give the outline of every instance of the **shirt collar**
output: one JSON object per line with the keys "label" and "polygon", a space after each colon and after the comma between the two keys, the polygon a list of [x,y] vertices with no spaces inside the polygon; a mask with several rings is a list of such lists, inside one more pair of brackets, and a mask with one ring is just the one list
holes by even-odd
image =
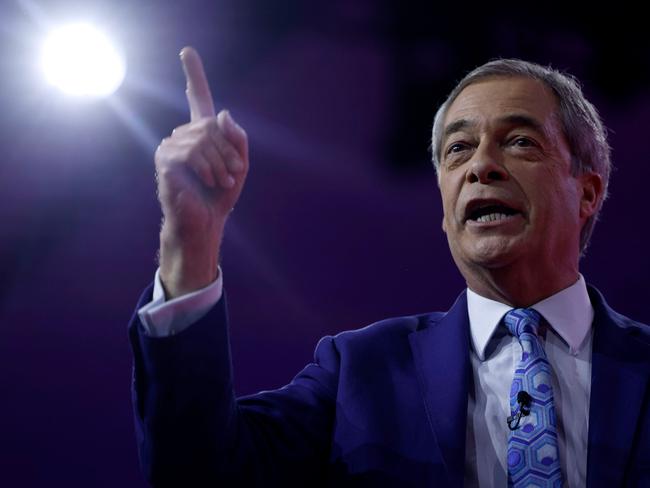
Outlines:
{"label": "shirt collar", "polygon": [[[576,283],[541,301],[531,306],[543,316],[553,329],[567,344],[572,355],[577,355],[591,327],[594,313],[588,294],[584,277],[580,274]],[[484,362],[486,348],[505,314],[513,308],[511,306],[483,297],[468,288],[467,293],[468,308],[472,345],[479,359]]]}

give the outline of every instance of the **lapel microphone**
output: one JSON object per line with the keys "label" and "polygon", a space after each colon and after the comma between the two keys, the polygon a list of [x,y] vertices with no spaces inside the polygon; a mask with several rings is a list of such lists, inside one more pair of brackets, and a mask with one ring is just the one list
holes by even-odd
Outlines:
{"label": "lapel microphone", "polygon": [[511,431],[518,429],[520,424],[521,418],[530,414],[531,409],[532,397],[526,391],[522,390],[517,393],[517,402],[519,406],[518,410],[515,415],[508,416],[507,421],[508,426]]}

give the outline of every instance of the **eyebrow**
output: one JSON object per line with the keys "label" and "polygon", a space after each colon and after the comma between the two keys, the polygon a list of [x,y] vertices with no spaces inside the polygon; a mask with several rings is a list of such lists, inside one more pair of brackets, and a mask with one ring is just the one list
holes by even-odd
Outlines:
{"label": "eyebrow", "polygon": [[443,140],[447,139],[451,135],[457,132],[463,131],[467,128],[476,126],[476,123],[471,121],[467,119],[458,119],[447,126],[444,131],[443,136]]}
{"label": "eyebrow", "polygon": [[[546,136],[547,133],[542,124],[537,120],[527,115],[521,114],[510,114],[497,119],[497,123],[500,125],[508,125],[520,127],[528,127]],[[451,135],[469,128],[474,128],[477,124],[476,122],[468,119],[458,119],[447,126],[444,131],[443,136],[443,141]]]}

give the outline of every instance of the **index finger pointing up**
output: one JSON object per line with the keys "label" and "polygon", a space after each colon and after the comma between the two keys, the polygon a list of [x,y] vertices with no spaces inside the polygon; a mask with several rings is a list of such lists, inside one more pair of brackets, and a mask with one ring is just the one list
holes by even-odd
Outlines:
{"label": "index finger pointing up", "polygon": [[184,47],[181,52],[180,56],[186,78],[187,84],[186,94],[190,109],[191,117],[191,121],[195,121],[202,118],[215,116],[215,111],[212,97],[201,59],[197,51],[191,47]]}

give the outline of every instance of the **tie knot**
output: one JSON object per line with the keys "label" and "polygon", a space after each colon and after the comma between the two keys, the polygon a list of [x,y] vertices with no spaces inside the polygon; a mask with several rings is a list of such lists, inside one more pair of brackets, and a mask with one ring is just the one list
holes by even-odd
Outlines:
{"label": "tie knot", "polygon": [[504,317],[504,321],[510,332],[510,333],[518,338],[524,333],[530,333],[537,336],[537,334],[541,319],[541,315],[536,310],[529,308],[520,308],[509,311]]}

